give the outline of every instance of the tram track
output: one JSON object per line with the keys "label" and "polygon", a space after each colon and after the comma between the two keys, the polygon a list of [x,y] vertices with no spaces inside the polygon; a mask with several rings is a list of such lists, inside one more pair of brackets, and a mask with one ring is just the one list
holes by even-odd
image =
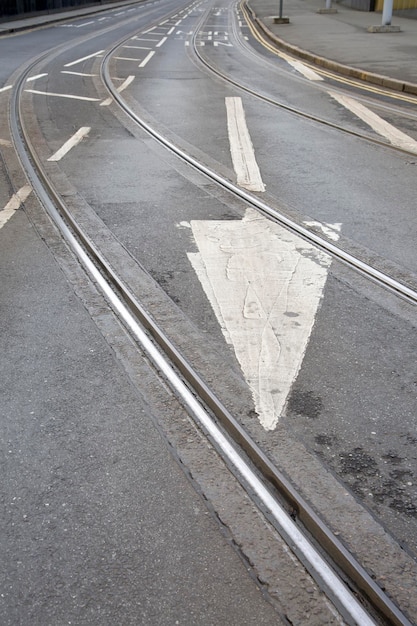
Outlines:
{"label": "tram track", "polygon": [[[22,164],[40,200],[68,243],[93,279],[98,283],[118,315],[172,387],[174,393],[181,396],[189,411],[222,450],[239,475],[244,475],[244,482],[250,485],[264,505],[277,516],[275,522],[308,569],[314,571],[317,552],[305,545],[305,538],[298,534],[298,524],[302,524],[337,565],[358,591],[365,596],[388,623],[410,624],[404,616],[346,550],[339,540],[329,531],[314,512],[273,465],[182,356],[113,269],[104,256],[80,227],[47,177],[26,132],[20,112],[20,99],[24,83],[35,64],[28,67],[17,82],[13,94],[11,121],[13,136]],[[229,191],[250,203],[260,211],[278,221],[341,260],[339,249],[307,230],[287,221],[286,216],[278,216],[255,197],[245,193],[225,179],[203,167],[169,142],[137,116],[124,102],[113,86],[108,71],[108,61],[120,42],[107,52],[103,62],[103,79],[112,96],[134,121],[172,152]],[[353,599],[344,585],[340,586],[326,562],[321,562],[315,574],[324,583],[330,596],[337,598],[336,604],[349,623],[367,624],[374,622]],[[355,268],[414,303],[417,293],[378,275],[372,275],[372,269]],[[249,463],[232,447],[229,439],[216,425],[217,420],[244,451]],[[282,504],[272,497],[271,491],[259,477],[259,472],[272,487],[272,493],[278,491],[290,516],[282,510]],[[210,409],[207,413],[196,400],[196,396]],[[252,463],[259,469],[255,473],[251,467]],[[167,359],[174,364],[174,369],[167,363]],[[165,356],[154,345],[158,344]]]}
{"label": "tram track", "polygon": [[[264,93],[260,93],[241,81],[234,78],[212,62],[202,52],[202,48],[197,45],[198,27],[192,36],[192,53],[195,60],[210,73],[243,92],[255,98],[298,117],[370,143],[374,145],[383,147],[401,153],[415,156],[415,151],[391,143],[387,141],[360,131],[355,130],[290,105]],[[267,41],[256,22],[251,16],[249,9],[244,3],[240,3],[240,9],[254,37],[268,50],[276,54],[278,49],[271,42]],[[253,49],[240,38],[235,24],[233,21],[232,28],[236,42],[241,48],[243,52],[258,60],[258,56]],[[317,87],[326,91],[330,91],[330,87]],[[331,79],[335,77],[327,72],[326,76]],[[407,98],[407,101],[415,102],[415,98]],[[356,83],[351,85],[356,88],[361,87]],[[382,95],[389,96],[387,92],[383,90]],[[396,98],[404,97],[394,94]],[[206,18],[202,17],[201,25]],[[382,109],[387,105],[381,105]],[[378,87],[373,89],[377,91]],[[344,92],[339,89],[337,91]]]}

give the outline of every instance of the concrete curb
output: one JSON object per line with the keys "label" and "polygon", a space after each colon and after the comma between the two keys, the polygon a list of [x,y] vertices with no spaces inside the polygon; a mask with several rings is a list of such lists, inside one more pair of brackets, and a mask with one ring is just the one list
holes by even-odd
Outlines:
{"label": "concrete curb", "polygon": [[257,15],[246,0],[244,4],[250,13],[253,20],[264,33],[280,48],[294,55],[312,63],[340,74],[394,90],[408,94],[417,95],[417,84],[392,78],[374,73],[337,62],[315,54],[285,41],[274,34]]}

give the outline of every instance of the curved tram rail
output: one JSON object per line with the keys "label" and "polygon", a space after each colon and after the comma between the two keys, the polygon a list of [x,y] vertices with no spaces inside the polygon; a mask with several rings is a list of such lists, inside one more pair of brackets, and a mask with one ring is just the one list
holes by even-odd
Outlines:
{"label": "curved tram rail", "polygon": [[[20,109],[21,96],[26,78],[40,60],[36,60],[23,71],[13,90],[10,121],[13,140],[24,170],[43,206],[86,271],[100,288],[115,312],[184,405],[189,413],[208,435],[241,482],[255,497],[255,503],[264,511],[268,511],[268,518],[335,605],[348,623],[365,626],[381,622],[401,626],[410,626],[410,622],[350,554],[226,409],[161,330],[108,263],[100,251],[85,234],[47,178],[26,132]],[[338,248],[279,214],[250,194],[245,192],[200,164],[165,139],[136,115],[124,102],[111,83],[107,67],[108,60],[120,44],[120,40],[103,58],[102,66],[103,80],[112,96],[132,119],[167,148],[225,188],[239,196],[266,215],[281,222],[285,226],[349,265],[411,301],[417,303],[417,293],[358,261]],[[319,550],[307,539],[303,527],[316,543]],[[327,560],[321,555],[324,550]]]}
{"label": "curved tram rail", "polygon": [[[201,49],[196,43],[199,31],[207,17],[203,16],[192,37],[192,54],[199,64],[209,72],[244,92],[262,101],[294,115],[368,142],[399,152],[415,156],[415,152],[404,147],[397,146],[359,131],[354,130],[289,105],[265,94],[259,93],[240,81],[233,78],[211,62],[202,54]],[[252,17],[248,6],[243,1],[239,7],[254,37],[266,48],[276,54],[278,48],[269,40],[261,30],[257,21]],[[250,55],[259,58],[251,47],[239,38],[236,25],[232,24],[236,40],[243,50]],[[327,72],[328,77],[333,79],[336,77]],[[358,82],[352,86],[361,88]],[[383,95],[390,95],[384,90]],[[416,102],[414,97],[411,102]],[[394,96],[400,98],[399,94]],[[319,70],[324,74],[323,69]],[[290,57],[290,53],[285,53]],[[374,87],[374,91],[378,88]]]}

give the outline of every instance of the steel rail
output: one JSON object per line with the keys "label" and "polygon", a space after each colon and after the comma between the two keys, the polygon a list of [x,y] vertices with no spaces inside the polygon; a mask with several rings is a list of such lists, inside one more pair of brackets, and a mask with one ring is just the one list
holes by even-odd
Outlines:
{"label": "steel rail", "polygon": [[[23,168],[37,196],[69,247],[93,281],[97,284],[115,312],[144,351],[154,366],[164,377],[190,414],[209,436],[244,485],[256,494],[258,500],[269,513],[283,538],[321,586],[347,622],[353,626],[375,626],[375,622],[343,582],[298,528],[294,521],[268,489],[258,475],[218,425],[183,379],[150,337],[136,318],[142,307],[115,273],[94,244],[86,235],[74,219],[48,179],[26,132],[20,109],[21,92],[29,71],[25,71],[17,82],[12,94],[12,107],[10,113],[11,130],[16,149]],[[153,331],[160,336],[161,341],[170,343],[153,322]],[[407,622],[398,622],[404,626]]]}
{"label": "steel rail", "polygon": [[[264,94],[260,94],[244,84],[232,78],[217,67],[210,63],[200,52],[197,46],[194,45],[194,53],[197,58],[210,72],[248,94],[256,98],[299,117],[319,124],[330,128],[337,131],[394,151],[409,155],[416,156],[416,153],[405,148],[399,147],[377,138],[343,126],[297,108],[286,104]],[[239,41],[238,37],[236,37],[243,49],[257,58],[253,51],[249,49]],[[272,45],[268,46],[263,40],[259,42],[272,52],[274,49]],[[242,7],[242,11],[249,26],[249,19]],[[193,38],[195,42],[196,33]]]}

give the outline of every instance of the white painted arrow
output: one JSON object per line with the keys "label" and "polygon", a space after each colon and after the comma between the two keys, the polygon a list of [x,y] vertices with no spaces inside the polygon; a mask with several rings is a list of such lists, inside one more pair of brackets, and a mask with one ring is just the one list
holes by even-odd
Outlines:
{"label": "white painted arrow", "polygon": [[[199,251],[188,255],[216,315],[227,342],[232,345],[252,394],[260,422],[266,430],[274,429],[283,410],[289,393],[301,365],[317,312],[331,261],[330,257],[278,225],[268,220],[252,209],[248,209],[243,221],[192,221],[190,225]],[[340,229],[340,225],[335,225],[332,231]]]}

